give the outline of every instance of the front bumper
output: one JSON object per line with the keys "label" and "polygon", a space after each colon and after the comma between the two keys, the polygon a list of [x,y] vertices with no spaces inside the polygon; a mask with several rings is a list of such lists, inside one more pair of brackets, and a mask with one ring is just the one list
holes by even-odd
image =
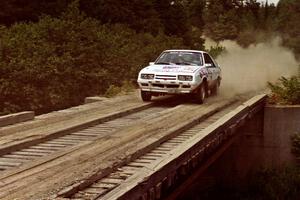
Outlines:
{"label": "front bumper", "polygon": [[138,82],[139,86],[142,91],[146,91],[153,92],[171,94],[184,94],[191,93],[196,89],[198,85],[193,82],[185,81],[164,81],[146,80],[138,80]]}

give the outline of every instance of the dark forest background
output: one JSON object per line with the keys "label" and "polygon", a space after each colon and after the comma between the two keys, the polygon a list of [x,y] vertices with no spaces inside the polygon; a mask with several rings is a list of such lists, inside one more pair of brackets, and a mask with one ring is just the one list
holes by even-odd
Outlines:
{"label": "dark forest background", "polygon": [[158,55],[163,49],[182,48],[204,50],[204,35],[216,41],[228,40],[235,40],[242,46],[246,47],[251,44],[268,40],[273,36],[281,36],[284,45],[292,50],[299,59],[300,52],[300,0],[280,0],[277,6],[267,3],[260,3],[254,0],[104,0],[7,0],[0,2],[0,113],[5,114],[25,110],[33,110],[39,114],[80,104],[86,96],[104,94],[111,85],[121,85],[127,80],[135,79],[139,70]]}

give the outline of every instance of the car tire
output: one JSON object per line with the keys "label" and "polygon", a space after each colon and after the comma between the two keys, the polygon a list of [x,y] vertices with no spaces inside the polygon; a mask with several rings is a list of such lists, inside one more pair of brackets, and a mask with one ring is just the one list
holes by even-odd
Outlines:
{"label": "car tire", "polygon": [[204,84],[202,83],[199,87],[195,95],[196,99],[195,97],[196,101],[200,104],[203,104],[204,102],[204,100],[206,96],[206,88]]}
{"label": "car tire", "polygon": [[213,96],[218,95],[219,91],[220,84],[220,80],[218,79],[217,83],[215,84],[211,90],[211,93]]}
{"label": "car tire", "polygon": [[142,100],[146,102],[151,101],[152,96],[151,92],[145,91],[141,91],[141,96]]}

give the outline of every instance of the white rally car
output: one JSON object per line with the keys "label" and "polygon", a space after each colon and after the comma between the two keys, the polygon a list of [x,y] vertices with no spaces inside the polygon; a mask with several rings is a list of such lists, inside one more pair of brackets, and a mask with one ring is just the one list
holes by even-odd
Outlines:
{"label": "white rally car", "polygon": [[163,94],[192,94],[199,103],[203,103],[204,99],[210,94],[216,94],[220,85],[221,79],[221,71],[219,66],[207,52],[192,50],[165,50],[157,59],[157,60],[141,70],[138,76],[138,80],[137,81],[141,90],[141,96],[144,101],[150,101],[152,96],[157,96]]}

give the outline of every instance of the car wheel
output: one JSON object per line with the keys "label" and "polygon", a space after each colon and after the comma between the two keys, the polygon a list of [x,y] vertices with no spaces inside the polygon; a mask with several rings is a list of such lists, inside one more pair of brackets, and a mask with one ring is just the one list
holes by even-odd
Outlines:
{"label": "car wheel", "polygon": [[151,101],[152,94],[150,93],[152,92],[142,91],[141,92],[141,97],[143,101]]}
{"label": "car wheel", "polygon": [[216,84],[215,84],[211,90],[211,94],[214,95],[218,95],[219,91],[220,81],[218,80]]}
{"label": "car wheel", "polygon": [[201,84],[198,89],[195,95],[196,97],[196,99],[199,104],[203,104],[204,100],[206,96],[206,89],[204,84]]}

